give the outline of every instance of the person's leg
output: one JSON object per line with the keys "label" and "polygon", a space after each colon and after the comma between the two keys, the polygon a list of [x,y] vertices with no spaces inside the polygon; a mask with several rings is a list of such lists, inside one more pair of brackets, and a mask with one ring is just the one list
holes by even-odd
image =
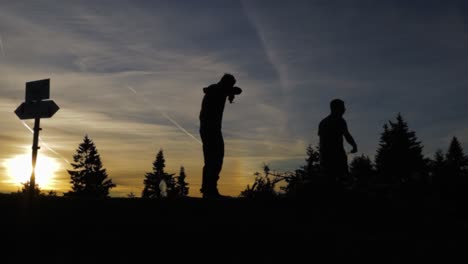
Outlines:
{"label": "person's leg", "polygon": [[210,185],[213,190],[213,192],[217,195],[219,194],[217,186],[217,183],[220,177],[220,173],[222,169],[224,156],[224,142],[223,137],[221,132],[217,133],[216,134],[213,147],[214,153],[213,151],[214,156],[213,161],[213,174],[211,179],[210,177]]}
{"label": "person's leg", "polygon": [[202,140],[203,146],[203,150],[204,162],[202,178],[202,185],[200,191],[200,192],[204,194],[208,192],[209,188],[210,176],[211,175],[213,170],[212,167],[212,160],[213,158],[211,142],[212,140],[210,134],[205,130],[201,129],[200,131],[200,135]]}
{"label": "person's leg", "polygon": [[202,183],[201,187],[200,192],[203,193],[207,190],[208,177],[209,171],[209,152],[207,147],[205,143],[203,145],[203,149],[204,163],[202,175]]}
{"label": "person's leg", "polygon": [[203,169],[202,186],[200,191],[203,193],[203,197],[215,197],[220,195],[217,188],[217,182],[219,178],[219,174],[222,168],[224,153],[224,143],[221,131],[213,131],[201,130],[201,134],[203,145],[204,161],[205,163]]}

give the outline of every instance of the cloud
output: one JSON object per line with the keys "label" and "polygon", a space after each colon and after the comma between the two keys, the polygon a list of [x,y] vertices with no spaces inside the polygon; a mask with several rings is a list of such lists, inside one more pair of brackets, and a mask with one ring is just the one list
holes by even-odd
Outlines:
{"label": "cloud", "polygon": [[[351,1],[339,6],[334,2],[316,3],[301,1],[289,4],[274,2],[267,7],[258,2],[250,2],[246,5],[253,20],[262,33],[270,54],[274,54],[275,62],[282,70],[280,75],[287,77],[291,91],[284,95],[285,109],[288,114],[288,127],[292,136],[301,138],[312,143],[316,141],[316,125],[328,112],[328,102],[335,97],[344,98],[348,106],[347,119],[364,152],[371,154],[375,151],[381,127],[385,121],[394,117],[397,112],[402,112],[427,143],[428,148],[432,150],[440,137],[453,131],[449,127],[460,126],[467,121],[461,113],[468,110],[459,96],[468,79],[461,73],[466,66],[468,52],[463,47],[467,40],[459,10],[456,5],[432,2],[426,6],[421,3],[402,5],[389,3],[367,4],[357,1]],[[431,135],[439,124],[438,139]],[[437,116],[437,124],[429,121]],[[444,126],[449,119],[453,125]]]}
{"label": "cloud", "polygon": [[[198,113],[201,101],[203,87],[217,81],[224,72],[234,72],[248,95],[261,96],[268,81],[249,80],[247,73],[239,70],[235,64],[228,64],[218,55],[212,52],[204,54],[185,48],[183,53],[168,46],[164,49],[154,48],[157,38],[140,39],[132,41],[120,30],[114,28],[114,18],[89,14],[82,8],[71,8],[77,15],[76,21],[69,16],[64,24],[36,23],[35,19],[43,15],[23,16],[6,15],[1,17],[17,32],[10,32],[9,43],[13,47],[10,59],[0,69],[8,78],[0,82],[6,89],[2,91],[2,97],[12,102],[4,108],[10,113],[24,97],[24,82],[36,79],[51,78],[51,96],[61,108],[53,118],[43,121],[41,135],[48,144],[62,156],[71,159],[73,152],[85,134],[89,134],[95,141],[111,176],[118,183],[132,181],[134,185],[141,186],[144,173],[150,170],[154,154],[161,147],[169,154],[174,153],[174,166],[168,159],[168,170],[177,171],[179,165],[184,165],[193,178],[188,180],[196,186],[199,182],[202,164],[200,146],[194,145],[187,136],[178,131],[161,113],[167,113],[191,133],[198,136]],[[241,114],[225,112],[233,131],[242,131],[254,136],[256,127],[251,128],[242,123],[242,100],[240,97],[232,107]],[[262,101],[260,97],[249,104],[249,111],[266,120],[271,113],[279,117],[279,112],[272,113],[274,106],[270,106],[268,111],[258,111],[250,106]],[[69,182],[65,170],[59,176],[64,189]],[[145,100],[137,97],[128,90],[128,86],[135,87]],[[34,49],[26,49],[25,43],[37,40]],[[20,143],[27,146],[31,138],[27,133]],[[24,129],[17,119],[12,129]],[[42,148],[40,155],[55,155]],[[53,42],[43,37],[57,35]],[[122,195],[122,189],[117,188],[115,193]],[[227,141],[229,141],[229,129],[226,129]],[[71,20],[76,27],[68,27]],[[157,35],[158,28],[151,29]],[[155,111],[155,104],[161,111]],[[105,35],[104,39],[95,35]],[[41,56],[41,61],[35,60]]]}
{"label": "cloud", "polygon": [[[200,185],[202,158],[200,146],[163,116],[168,115],[190,134],[198,138],[198,115],[203,94],[202,88],[217,81],[225,71],[233,73],[244,91],[233,104],[226,104],[223,128],[226,141],[226,160],[221,181],[231,194],[240,191],[250,179],[248,175],[261,168],[262,163],[271,162],[287,169],[294,168],[303,162],[307,144],[317,144],[317,124],[328,112],[328,102],[336,96],[345,99],[348,109],[346,116],[350,129],[365,154],[374,154],[383,123],[401,112],[426,145],[426,151],[430,153],[455,131],[464,131],[468,110],[464,99],[468,82],[465,72],[467,61],[466,14],[454,5],[440,3],[399,5],[392,2],[374,4],[351,1],[346,3],[298,1],[290,3],[271,1],[266,5],[260,1],[235,1],[221,4],[215,1],[190,2],[136,2],[120,1],[74,2],[38,1],[27,6],[13,2],[5,3],[0,11],[0,44],[7,53],[0,62],[0,116],[4,122],[2,126],[0,159],[30,150],[31,139],[29,133],[13,113],[24,97],[24,82],[51,77],[51,96],[61,108],[55,116],[42,122],[44,140],[61,155],[70,159],[84,134],[88,133],[95,141],[111,177],[123,185],[114,192],[120,196],[142,185],[143,174],[149,170],[157,150],[162,147],[167,155],[168,171],[177,172],[181,164],[186,167],[190,184]],[[64,170],[60,176],[65,189],[68,180]],[[135,89],[141,97],[134,95],[127,87]],[[42,154],[54,156],[42,148]]]}

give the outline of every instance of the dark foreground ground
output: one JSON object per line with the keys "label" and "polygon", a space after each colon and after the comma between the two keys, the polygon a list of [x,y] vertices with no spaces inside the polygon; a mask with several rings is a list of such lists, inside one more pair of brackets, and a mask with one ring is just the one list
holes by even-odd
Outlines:
{"label": "dark foreground ground", "polygon": [[238,199],[207,201],[195,198],[159,201],[136,199],[81,200],[60,198],[41,198],[29,209],[25,201],[17,197],[0,196],[0,237],[2,241],[0,263],[214,263],[468,263],[468,231],[466,218],[458,211],[416,202],[401,202],[397,204],[381,201],[371,201],[350,196],[341,198],[333,202],[282,200],[257,201]]}

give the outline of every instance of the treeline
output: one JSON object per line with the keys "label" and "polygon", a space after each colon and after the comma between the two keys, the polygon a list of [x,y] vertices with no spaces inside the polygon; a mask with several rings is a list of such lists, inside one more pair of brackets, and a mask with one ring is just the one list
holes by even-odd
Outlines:
{"label": "treeline", "polygon": [[[309,145],[306,151],[307,158],[304,165],[292,172],[272,171],[268,165],[264,166],[263,173],[255,173],[254,183],[240,193],[240,197],[253,198],[275,198],[284,197],[307,198],[326,193],[351,192],[373,197],[398,198],[430,198],[440,202],[452,204],[466,204],[468,200],[468,159],[458,139],[454,136],[446,150],[439,150],[431,157],[424,157],[422,142],[418,140],[415,132],[409,129],[408,124],[399,113],[395,119],[384,124],[380,137],[379,146],[373,159],[364,155],[354,157],[349,163],[349,175],[331,184],[329,179],[322,172],[320,164],[320,148]],[[108,176],[94,142],[86,135],[73,156],[72,170],[67,170],[70,176],[71,190],[63,194],[67,197],[91,197],[98,198],[109,197],[109,191],[117,186]],[[189,188],[184,167],[180,168],[179,174],[165,172],[165,160],[162,148],[157,152],[156,157],[152,165],[152,171],[146,173],[143,177],[143,188],[141,198],[149,198],[184,197],[188,195]],[[58,194],[54,191],[43,192],[36,183],[34,195],[53,196]],[[21,195],[27,194],[31,185],[27,181],[16,194]],[[132,192],[127,197],[137,197]]]}
{"label": "treeline", "polygon": [[[106,170],[103,166],[101,159],[95,144],[86,134],[82,142],[78,147],[71,163],[72,169],[67,171],[70,176],[71,190],[64,193],[64,197],[101,198],[109,197],[109,191],[117,186],[109,177]],[[184,197],[188,195],[189,189],[186,179],[185,169],[182,165],[178,175],[165,172],[165,157],[161,148],[157,154],[153,166],[152,171],[145,174],[143,182],[144,186],[141,197],[144,198],[169,198]],[[58,196],[55,191],[43,192],[36,183],[34,190],[34,196]],[[22,188],[13,194],[22,195],[27,195],[31,187],[29,181],[22,184]],[[127,197],[135,197],[135,194],[131,193]]]}
{"label": "treeline", "polygon": [[319,193],[338,191],[345,192],[352,192],[372,197],[398,198],[429,198],[444,203],[455,204],[468,202],[468,160],[458,139],[454,136],[446,151],[438,150],[433,157],[424,157],[422,143],[418,139],[415,132],[410,130],[407,123],[399,113],[395,120],[386,122],[383,127],[378,148],[374,160],[364,155],[354,157],[350,162],[348,177],[337,179],[336,185],[330,187],[330,182],[321,171],[320,160],[320,148],[309,146],[307,150],[307,157],[305,165],[292,172],[272,172],[269,167],[265,165],[263,174],[255,173],[256,178],[252,186],[248,185],[240,196],[252,198],[293,197],[309,197]]}

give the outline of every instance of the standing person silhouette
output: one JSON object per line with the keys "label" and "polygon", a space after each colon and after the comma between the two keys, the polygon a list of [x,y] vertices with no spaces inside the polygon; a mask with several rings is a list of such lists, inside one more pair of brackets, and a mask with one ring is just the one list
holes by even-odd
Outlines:
{"label": "standing person silhouette", "polygon": [[236,80],[232,74],[224,74],[220,81],[203,89],[205,94],[202,102],[200,114],[200,133],[203,144],[204,163],[201,192],[204,198],[218,198],[222,197],[218,191],[217,184],[219,178],[219,174],[222,168],[224,155],[224,142],[222,134],[222,119],[227,97],[232,104],[235,95],[239,95],[242,91],[239,87],[235,87]]}
{"label": "standing person silhouette", "polygon": [[320,139],[320,161],[323,172],[324,172],[325,180],[328,183],[329,187],[337,187],[342,180],[345,180],[348,175],[348,165],[347,156],[343,144],[343,136],[352,147],[351,153],[357,153],[357,146],[352,136],[348,130],[347,124],[343,117],[346,110],[344,102],[339,99],[335,99],[330,102],[331,113],[320,122],[318,135]]}

